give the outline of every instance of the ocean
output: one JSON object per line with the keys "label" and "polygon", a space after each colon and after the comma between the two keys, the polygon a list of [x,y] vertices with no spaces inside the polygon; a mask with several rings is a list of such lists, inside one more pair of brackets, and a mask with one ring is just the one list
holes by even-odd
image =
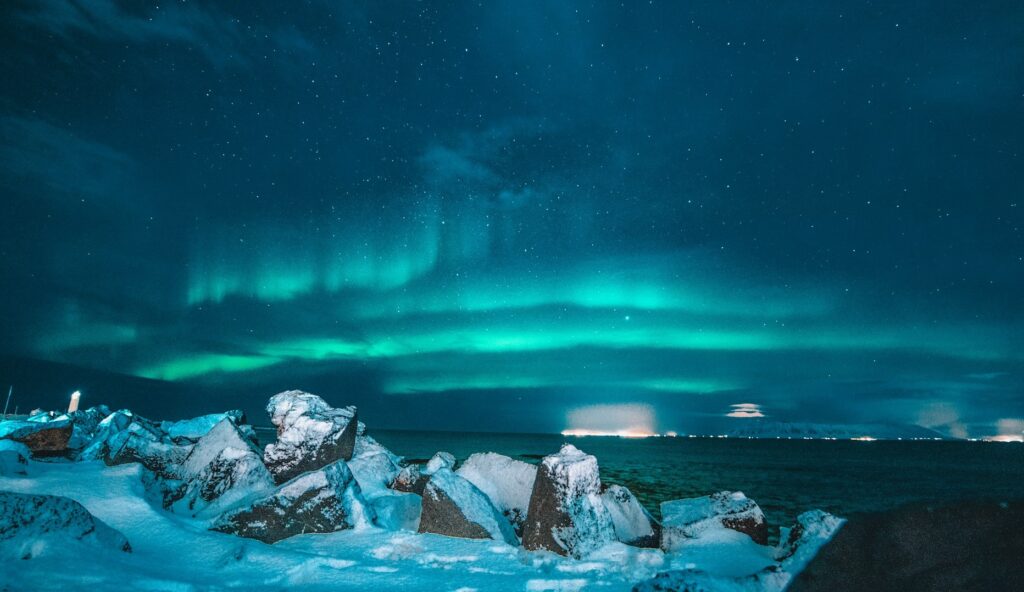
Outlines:
{"label": "ocean", "polygon": [[[659,518],[661,501],[700,496],[723,490],[742,491],[762,507],[775,537],[779,526],[790,526],[800,512],[819,508],[841,516],[893,508],[910,502],[949,503],[961,500],[997,500],[1024,499],[1024,444],[956,441],[860,441],[693,438],[689,437],[632,439],[612,437],[570,437],[554,434],[473,433],[424,431],[369,430],[370,435],[409,462],[424,462],[440,449],[452,453],[460,462],[475,452],[498,452],[533,464],[568,442],[597,457],[603,482],[626,485],[653,515]],[[273,438],[271,430],[257,429],[261,438]]]}

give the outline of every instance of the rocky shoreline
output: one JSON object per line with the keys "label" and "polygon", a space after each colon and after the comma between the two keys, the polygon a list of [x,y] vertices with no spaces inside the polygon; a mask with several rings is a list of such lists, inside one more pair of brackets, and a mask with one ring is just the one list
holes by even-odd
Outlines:
{"label": "rocky shoreline", "polygon": [[[273,544],[298,535],[367,529],[428,534],[467,539],[488,539],[527,553],[551,553],[583,561],[611,543],[685,556],[694,545],[741,539],[767,559],[761,569],[737,577],[706,573],[699,569],[667,570],[635,585],[634,590],[783,590],[842,528],[844,520],[820,511],[804,512],[793,527],[781,529],[778,546],[767,547],[769,527],[759,506],[740,492],[717,492],[698,498],[662,502],[659,523],[624,485],[602,483],[597,459],[569,444],[532,464],[491,452],[474,453],[459,466],[453,455],[440,451],[424,463],[408,463],[368,435],[355,407],[333,408],[317,395],[289,390],[270,398],[266,410],[277,433],[276,440],[261,449],[242,412],[232,411],[181,421],[155,422],[126,410],[112,411],[102,406],[67,414],[44,414],[21,421],[0,423],[0,476],[26,476],[30,458],[75,462],[100,461],[109,467],[134,463],[144,466],[141,481],[145,497],[165,511],[197,522],[209,530]],[[31,558],[38,537],[116,548],[131,553],[130,541],[95,518],[74,501],[58,497],[0,491],[0,538],[23,559]],[[88,536],[46,518],[57,512],[73,516],[72,525],[93,519],[105,537]]]}

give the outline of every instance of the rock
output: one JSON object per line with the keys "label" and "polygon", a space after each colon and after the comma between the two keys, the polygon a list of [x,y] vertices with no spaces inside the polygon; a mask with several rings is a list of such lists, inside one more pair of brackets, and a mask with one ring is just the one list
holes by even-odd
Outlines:
{"label": "rock", "polygon": [[763,513],[756,503],[746,497],[743,493],[722,491],[705,497],[670,501],[661,503],[662,519],[662,549],[666,551],[676,551],[686,540],[701,537],[708,529],[727,528],[746,534],[759,544],[767,544],[768,534],[767,524]]}
{"label": "rock", "polygon": [[617,485],[611,485],[601,494],[602,500],[611,517],[617,540],[629,545],[644,548],[658,548],[660,544],[661,531],[660,526],[641,504],[628,488]]}
{"label": "rock", "polygon": [[177,513],[196,515],[217,512],[252,495],[264,493],[274,488],[274,480],[264,465],[258,450],[251,444],[230,418],[224,418],[198,440],[181,464],[179,475],[184,483],[178,490],[170,489],[164,504]]}
{"label": "rock", "polygon": [[528,550],[548,550],[564,555],[578,557],[616,538],[611,518],[600,497],[601,486],[598,465],[595,457],[585,454],[570,444],[564,444],[559,453],[545,457],[539,465],[523,530],[523,545]]}
{"label": "rock", "polygon": [[123,535],[92,515],[78,502],[64,497],[0,492],[0,557],[11,559],[30,559],[43,555],[61,555],[70,552],[79,552],[73,547],[84,546],[82,552],[89,553],[108,550],[131,553],[131,546]]}
{"label": "rock", "polygon": [[510,524],[494,506],[485,494],[467,480],[455,474],[448,468],[440,468],[432,475],[423,492],[422,499],[422,509],[418,532],[439,534],[452,537],[476,539],[493,539],[517,546],[518,540]]}
{"label": "rock", "polygon": [[963,591],[1024,590],[1024,572],[1021,568],[1024,555],[1024,502],[1006,503],[969,503],[945,506],[914,505],[890,511],[854,516],[824,545],[792,583],[789,590],[796,592],[872,590],[878,592],[939,591],[952,590]]}
{"label": "rock", "polygon": [[338,460],[350,460],[353,456],[358,428],[357,412],[355,407],[333,408],[318,396],[300,391],[294,390],[277,394],[270,399],[267,408],[272,424],[277,427],[277,442],[266,447],[264,454],[264,461],[278,483],[287,481],[304,472],[319,469]]}
{"label": "rock", "polygon": [[225,412],[205,415],[190,419],[175,421],[164,421],[160,423],[161,430],[166,433],[171,440],[178,443],[194,443],[205,435],[224,419],[229,419],[235,426],[241,426],[245,424],[245,414],[240,410],[232,410]]}
{"label": "rock", "polygon": [[73,427],[69,418],[60,420],[40,421],[7,421],[0,423],[0,439],[9,439],[23,444],[28,447],[34,457],[62,456],[68,451],[68,443],[72,435]]}
{"label": "rock", "polygon": [[402,530],[414,532],[418,531],[422,507],[422,498],[418,494],[393,492],[386,495],[380,495],[370,500],[376,517],[375,522],[377,526],[386,530]]}
{"label": "rock", "polygon": [[[695,569],[674,570],[660,573],[654,578],[638,584],[633,588],[633,592],[783,592],[805,565],[834,534],[844,521],[825,512],[817,510],[800,514],[795,527],[782,529],[782,540],[773,552],[776,562],[747,575],[735,576],[708,573]],[[870,587],[856,590],[876,590]],[[738,569],[738,565],[732,565],[731,569]],[[719,532],[725,531],[719,526]]]}
{"label": "rock", "polygon": [[434,454],[434,455],[427,463],[422,472],[427,475],[431,475],[439,470],[444,469],[455,470],[456,461],[455,457],[450,453],[441,451]]}
{"label": "rock", "polygon": [[431,477],[428,475],[422,475],[419,465],[408,465],[401,469],[392,483],[391,488],[397,491],[417,494],[422,495],[425,487]]}
{"label": "rock", "polygon": [[117,433],[107,443],[107,451],[103,459],[108,466],[112,466],[137,462],[163,478],[171,479],[178,478],[180,465],[191,451],[191,447],[180,446],[163,442],[139,423],[133,423],[127,429]]}
{"label": "rock", "polygon": [[100,422],[110,414],[110,409],[102,405],[84,410],[72,412],[64,416],[71,420],[73,426],[71,438],[69,439],[68,448],[75,450],[80,450],[87,446],[92,440],[99,428]]}
{"label": "rock", "polygon": [[326,533],[352,528],[369,526],[373,520],[372,510],[363,500],[358,486],[344,461],[337,461],[321,469],[303,474],[280,486],[270,494],[257,499],[245,507],[225,513],[215,523],[211,529],[271,543],[299,534],[308,533]]}
{"label": "rock", "polygon": [[118,433],[126,429],[134,420],[133,414],[126,410],[121,410],[108,415],[98,423],[90,441],[77,456],[77,460],[101,460],[109,454],[109,442]]}
{"label": "rock", "polygon": [[4,439],[6,440],[0,440],[0,476],[22,476],[27,475],[28,461],[31,455],[31,453],[27,446],[19,442]]}
{"label": "rock", "polygon": [[504,514],[518,535],[522,533],[537,473],[537,466],[495,453],[477,453],[470,456],[455,473],[466,479],[486,494],[496,508]]}

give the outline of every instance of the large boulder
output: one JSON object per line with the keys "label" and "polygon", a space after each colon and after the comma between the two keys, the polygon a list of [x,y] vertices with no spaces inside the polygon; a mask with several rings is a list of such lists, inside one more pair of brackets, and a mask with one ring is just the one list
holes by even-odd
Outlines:
{"label": "large boulder", "polygon": [[601,499],[601,482],[596,458],[582,452],[570,444],[564,444],[559,453],[545,457],[540,463],[532,492],[523,533],[523,546],[529,550],[548,550],[559,554],[579,557],[596,548],[615,539],[614,528],[610,516]]}
{"label": "large boulder", "polygon": [[267,492],[274,488],[274,480],[262,461],[260,453],[237,427],[231,418],[224,418],[197,441],[186,458],[182,460],[178,473],[184,484],[176,490],[170,490],[164,503],[177,513],[196,515],[216,513],[250,496]]}
{"label": "large boulder", "polygon": [[68,447],[73,450],[81,450],[90,443],[99,427],[100,422],[110,414],[110,410],[104,405],[99,406],[72,412],[65,415],[72,423],[72,434],[69,440]]}
{"label": "large boulder", "polygon": [[[0,557],[7,559],[27,559],[50,554],[57,555],[73,552],[93,553],[99,551],[131,552],[131,546],[123,535],[92,515],[78,502],[64,497],[0,492]],[[14,569],[13,564],[7,564],[4,569]]]}
{"label": "large boulder", "polygon": [[246,424],[244,413],[240,410],[233,410],[225,412],[209,414],[189,419],[176,421],[164,421],[160,423],[160,428],[173,442],[186,444],[194,443],[211,431],[215,426],[225,419],[229,420],[244,433],[246,439],[252,440],[255,446],[255,435]]}
{"label": "large boulder", "polygon": [[660,526],[627,487],[616,485],[610,485],[600,496],[611,517],[617,540],[629,545],[644,548],[659,548],[661,532]]}
{"label": "large boulder", "polygon": [[418,530],[422,533],[432,533],[455,537],[477,539],[493,539],[517,546],[518,540],[510,524],[494,506],[486,495],[467,480],[457,475],[447,468],[441,468],[432,474],[423,492],[422,499],[422,509]]}
{"label": "large boulder", "polygon": [[915,505],[891,511],[854,516],[831,538],[793,581],[789,590],[796,592],[838,592],[870,590],[880,592],[934,591],[945,590],[969,591],[1024,590],[1024,502],[1006,503],[968,503],[939,507]]}
{"label": "large boulder", "polygon": [[11,440],[0,440],[0,476],[22,476],[27,475],[28,461],[31,455],[30,450],[22,443]]}
{"label": "large boulder", "polygon": [[[775,561],[744,575],[728,575],[720,573],[710,573],[694,568],[680,569],[659,573],[655,578],[634,585],[633,592],[783,592],[796,576],[843,524],[843,520],[820,510],[801,513],[794,527],[781,529],[781,541],[771,554]],[[757,546],[748,540],[746,550],[741,546],[725,547],[730,549],[730,570],[736,570],[743,561],[742,557],[746,555],[748,560],[762,558],[764,554],[757,552],[750,557],[749,546]],[[878,589],[871,587],[855,587],[857,591]]]}
{"label": "large boulder", "polygon": [[178,478],[180,466],[190,452],[191,447],[181,446],[164,442],[158,435],[151,432],[140,423],[133,423],[128,428],[117,433],[108,440],[106,453],[102,460],[109,466],[133,463],[138,463],[163,478],[171,479]]}
{"label": "large boulder", "polygon": [[110,442],[112,438],[132,424],[134,416],[130,410],[120,410],[109,414],[97,424],[90,440],[77,456],[77,460],[100,460],[109,454]]}
{"label": "large boulder", "polygon": [[215,522],[211,529],[271,543],[302,533],[326,533],[352,528],[370,526],[373,521],[372,510],[362,498],[359,487],[344,461],[337,461],[321,469],[303,474],[282,485],[267,495],[257,498],[243,507],[226,513]]}
{"label": "large boulder", "polygon": [[71,419],[65,418],[60,420],[34,421],[10,421],[0,422],[0,439],[7,439],[22,443],[31,451],[32,455],[37,457],[58,456],[66,454],[68,450],[68,444],[73,431]]}
{"label": "large boulder", "polygon": [[264,461],[278,483],[283,483],[304,472],[319,469],[338,460],[349,461],[353,456],[358,428],[357,411],[355,407],[333,408],[318,396],[300,391],[294,390],[277,394],[270,399],[266,408],[272,423],[277,429],[277,441],[267,446],[264,453]]}
{"label": "large boulder", "polygon": [[470,482],[487,495],[496,508],[510,521],[518,536],[522,533],[537,473],[537,466],[495,453],[474,453],[460,466],[456,473]]}
{"label": "large boulder", "polygon": [[687,540],[702,537],[707,531],[721,528],[731,529],[748,535],[758,544],[767,544],[768,536],[767,522],[761,509],[741,492],[722,491],[705,497],[668,501],[661,504],[662,520],[661,547],[666,551],[674,551],[681,547]]}

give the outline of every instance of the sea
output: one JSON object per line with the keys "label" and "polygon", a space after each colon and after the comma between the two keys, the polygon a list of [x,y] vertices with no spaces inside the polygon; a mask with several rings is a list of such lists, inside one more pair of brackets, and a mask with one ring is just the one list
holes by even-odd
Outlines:
{"label": "sea", "polygon": [[667,437],[635,439],[612,437],[569,437],[556,434],[529,434],[372,430],[369,434],[409,462],[424,462],[437,451],[450,451],[460,462],[475,452],[497,452],[534,464],[567,442],[598,458],[602,482],[626,485],[655,517],[660,517],[660,502],[700,496],[723,490],[741,491],[759,504],[767,516],[773,536],[777,536],[777,527],[792,525],[798,513],[819,508],[840,516],[889,509],[913,502],[945,504],[969,500],[1002,501],[1024,499],[1024,444],[957,441],[850,441]]}

